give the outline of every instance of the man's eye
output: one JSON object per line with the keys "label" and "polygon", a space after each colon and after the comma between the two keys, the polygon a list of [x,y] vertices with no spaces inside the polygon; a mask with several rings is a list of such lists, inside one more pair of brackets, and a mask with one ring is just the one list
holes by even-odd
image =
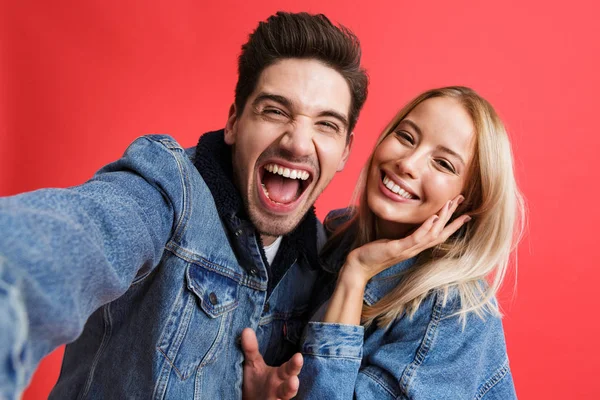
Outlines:
{"label": "man's eye", "polygon": [[263,113],[275,116],[285,116],[285,113],[282,111],[278,109],[272,108],[265,108],[263,111]]}
{"label": "man's eye", "polygon": [[320,121],[319,124],[320,125],[330,132],[337,132],[339,131],[339,127],[336,124],[329,121]]}
{"label": "man's eye", "polygon": [[455,173],[456,173],[456,171],[454,167],[449,161],[442,159],[436,159],[435,162],[442,168],[450,172]]}
{"label": "man's eye", "polygon": [[405,131],[396,131],[395,133],[398,138],[402,141],[406,142],[412,145],[414,145],[415,142],[413,136],[407,132]]}

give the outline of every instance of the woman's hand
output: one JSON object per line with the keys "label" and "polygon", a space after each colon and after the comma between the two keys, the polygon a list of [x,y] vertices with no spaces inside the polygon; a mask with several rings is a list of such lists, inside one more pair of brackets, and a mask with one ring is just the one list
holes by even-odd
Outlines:
{"label": "woman's hand", "polygon": [[397,240],[382,239],[368,243],[350,252],[340,272],[337,283],[323,318],[323,322],[345,324],[359,325],[361,316],[364,291],[369,280],[380,272],[400,262],[413,257],[424,250],[444,242],[465,223],[471,219],[467,214],[457,218],[451,223],[447,225],[450,218],[460,203],[465,199],[460,195],[452,201],[448,201],[439,213],[431,217],[410,235],[404,238]]}
{"label": "woman's hand", "polygon": [[457,218],[451,223],[446,225],[459,204],[465,199],[460,195],[448,202],[439,212],[428,219],[410,235],[402,239],[394,240],[382,239],[368,243],[350,252],[340,274],[340,279],[359,285],[365,286],[370,279],[382,271],[400,262],[413,257],[423,251],[444,242],[464,224],[471,219],[468,215],[463,215]]}

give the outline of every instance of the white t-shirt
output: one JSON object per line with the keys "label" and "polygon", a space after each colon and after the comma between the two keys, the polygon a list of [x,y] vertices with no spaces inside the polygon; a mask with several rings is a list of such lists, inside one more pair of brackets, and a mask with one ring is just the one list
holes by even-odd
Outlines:
{"label": "white t-shirt", "polygon": [[282,240],[282,236],[279,236],[274,242],[269,245],[264,247],[264,251],[269,264],[272,264],[275,257],[280,246]]}

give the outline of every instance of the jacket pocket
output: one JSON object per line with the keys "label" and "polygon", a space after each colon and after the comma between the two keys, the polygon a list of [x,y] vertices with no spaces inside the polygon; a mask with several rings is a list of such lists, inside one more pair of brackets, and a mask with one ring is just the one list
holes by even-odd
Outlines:
{"label": "jacket pocket", "polygon": [[182,381],[188,379],[197,369],[209,364],[216,360],[231,331],[232,312],[238,305],[238,283],[234,280],[202,265],[194,263],[188,265],[185,272],[183,287],[173,306],[158,346],[158,350],[162,353]]}

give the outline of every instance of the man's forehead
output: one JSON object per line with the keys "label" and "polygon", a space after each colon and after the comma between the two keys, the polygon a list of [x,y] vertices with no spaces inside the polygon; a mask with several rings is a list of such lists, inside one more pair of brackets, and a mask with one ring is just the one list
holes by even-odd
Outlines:
{"label": "man's forehead", "polygon": [[286,99],[290,106],[294,107],[295,111],[310,114],[319,114],[329,111],[342,115],[347,119],[350,107],[351,99],[350,90],[346,81],[342,75],[334,69],[316,60],[287,59],[278,62],[266,68],[259,77],[253,96],[253,100],[267,100]]}

